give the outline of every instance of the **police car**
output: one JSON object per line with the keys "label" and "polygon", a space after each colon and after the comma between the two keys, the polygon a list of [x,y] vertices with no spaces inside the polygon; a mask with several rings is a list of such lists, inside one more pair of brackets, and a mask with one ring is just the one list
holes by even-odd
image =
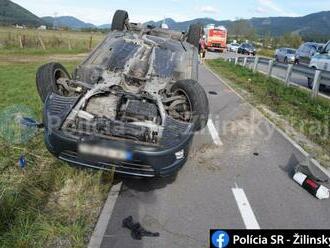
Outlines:
{"label": "police car", "polygon": [[[309,67],[320,70],[329,71],[330,71],[330,41],[321,49],[320,53],[318,53],[312,57]],[[313,86],[313,80],[312,78],[308,78],[308,85],[311,89]],[[326,82],[329,84],[326,84],[330,86],[330,82]],[[320,86],[324,86],[323,84]]]}

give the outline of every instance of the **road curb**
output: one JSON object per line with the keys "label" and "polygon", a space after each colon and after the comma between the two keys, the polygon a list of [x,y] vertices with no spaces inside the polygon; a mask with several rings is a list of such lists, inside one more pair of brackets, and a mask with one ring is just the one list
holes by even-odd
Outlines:
{"label": "road curb", "polygon": [[[222,83],[238,96],[238,97],[246,102],[249,106],[255,110],[266,120],[271,124],[273,128],[277,131],[288,141],[300,152],[307,158],[312,157],[310,156],[311,155],[302,148],[299,144],[290,137],[282,130],[272,121],[259,110],[254,106],[250,103],[242,96],[231,86],[222,78],[211,69],[207,66],[204,67]],[[316,159],[312,158],[311,158],[310,163],[310,164],[314,166],[324,173],[329,179],[330,177],[330,171],[321,165]]]}
{"label": "road curb", "polygon": [[88,248],[98,248],[101,246],[103,239],[105,233],[110,219],[117,199],[121,189],[122,183],[123,182],[121,182],[117,184],[112,186],[109,193],[106,201],[99,217],[93,233],[90,239],[88,246]]}

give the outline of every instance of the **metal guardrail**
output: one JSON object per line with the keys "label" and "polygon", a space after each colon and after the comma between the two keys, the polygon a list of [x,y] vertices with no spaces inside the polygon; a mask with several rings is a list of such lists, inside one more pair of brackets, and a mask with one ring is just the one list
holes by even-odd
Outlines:
{"label": "metal guardrail", "polygon": [[307,80],[312,80],[313,85],[311,97],[314,98],[319,94],[320,85],[321,83],[330,86],[330,72],[328,71],[318,70],[305,66],[300,65],[288,64],[279,63],[272,59],[260,57],[238,57],[234,58],[230,58],[226,60],[235,63],[235,65],[241,65],[245,67],[250,67],[252,64],[252,69],[255,73],[258,69],[258,65],[268,65],[266,74],[270,77],[274,77],[273,73],[273,69],[276,68],[286,70],[286,76],[284,82],[287,85],[293,84],[290,81],[293,73],[297,74],[303,77],[306,77]]}

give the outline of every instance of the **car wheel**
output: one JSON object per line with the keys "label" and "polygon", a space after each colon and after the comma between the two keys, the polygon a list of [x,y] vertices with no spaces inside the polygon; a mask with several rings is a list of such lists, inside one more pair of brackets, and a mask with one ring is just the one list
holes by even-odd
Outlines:
{"label": "car wheel", "polygon": [[188,121],[194,124],[194,131],[198,131],[205,127],[207,123],[208,119],[209,111],[209,104],[208,99],[205,92],[203,88],[197,81],[191,80],[179,80],[172,86],[171,91],[176,95],[184,96],[186,100],[185,103],[176,106],[176,111],[179,115],[177,119],[184,121]]}
{"label": "car wheel", "polygon": [[117,10],[114,15],[113,18],[111,28],[112,31],[116,30],[118,31],[122,31],[127,27],[128,21],[128,13],[126,11],[122,10]]}
{"label": "car wheel", "polygon": [[187,42],[198,48],[199,48],[199,44],[202,33],[202,25],[198,24],[194,24],[190,25],[187,37]]}
{"label": "car wheel", "polygon": [[308,78],[308,88],[313,89],[313,79],[312,78]]}
{"label": "car wheel", "polygon": [[57,63],[49,63],[40,67],[37,72],[36,77],[37,90],[42,101],[45,102],[47,96],[53,92],[54,92],[60,95],[64,95],[62,90],[61,90],[57,84],[57,80],[60,78],[65,78],[69,79],[71,78],[68,72],[67,71],[61,64]]}
{"label": "car wheel", "polygon": [[288,64],[288,60],[286,56],[284,59],[284,63],[287,64]]}
{"label": "car wheel", "polygon": [[297,58],[295,61],[295,64],[299,65],[299,60]]}

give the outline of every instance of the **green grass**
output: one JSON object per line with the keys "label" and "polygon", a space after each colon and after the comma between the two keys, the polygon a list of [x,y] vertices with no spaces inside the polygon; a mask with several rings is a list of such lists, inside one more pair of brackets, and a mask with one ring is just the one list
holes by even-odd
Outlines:
{"label": "green grass", "polygon": [[260,51],[258,51],[258,56],[270,57],[272,58],[274,57],[274,53],[275,51],[271,49],[260,49]]}
{"label": "green grass", "polygon": [[[111,175],[85,170],[79,170],[59,161],[49,154],[44,145],[42,134],[40,133],[26,144],[14,144],[0,137],[0,247],[28,248],[33,247],[85,247],[111,184]],[[35,63],[29,64],[8,64],[0,67],[0,114],[10,106],[19,104],[26,106],[34,112],[37,118],[41,119],[42,104],[37,93],[35,82],[35,73],[40,63]],[[18,159],[21,154],[26,155],[27,165],[25,169],[20,169],[18,165]],[[70,71],[78,62],[63,63]]]}
{"label": "green grass", "polygon": [[312,141],[322,147],[327,154],[330,154],[330,140],[329,136],[330,132],[330,101],[326,99],[322,98],[311,99],[308,91],[294,87],[287,87],[277,79],[269,78],[260,73],[253,73],[252,70],[226,62],[222,60],[210,60],[206,62],[211,69],[220,75],[230,80],[233,85],[250,93],[249,101],[256,106],[261,105],[265,105],[272,111],[283,117],[297,130],[301,132],[305,135]]}

